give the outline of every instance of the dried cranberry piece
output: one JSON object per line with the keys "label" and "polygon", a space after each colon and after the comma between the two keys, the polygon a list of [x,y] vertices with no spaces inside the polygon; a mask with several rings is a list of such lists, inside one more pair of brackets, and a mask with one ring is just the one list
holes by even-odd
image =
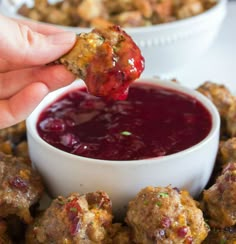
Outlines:
{"label": "dried cranberry piece", "polygon": [[236,175],[232,174],[229,172],[229,173],[225,175],[225,181],[230,182],[236,182]]}
{"label": "dried cranberry piece", "polygon": [[177,229],[177,233],[179,237],[183,238],[187,235],[188,231],[188,230],[187,226],[183,226]]}
{"label": "dried cranberry piece", "polygon": [[221,194],[225,191],[226,187],[225,184],[219,183],[217,189],[218,187],[218,189]]}
{"label": "dried cranberry piece", "polygon": [[168,217],[163,217],[160,224],[161,224],[161,227],[165,228],[169,228],[171,225],[171,219]]}
{"label": "dried cranberry piece", "polygon": [[15,178],[9,180],[10,185],[22,191],[23,192],[27,192],[28,186],[27,182],[23,180],[23,179],[18,176],[13,177]]}
{"label": "dried cranberry piece", "polygon": [[86,194],[86,198],[88,202],[89,205],[93,205],[95,207],[99,209],[105,209],[109,211],[111,211],[112,204],[110,199],[109,199],[108,195],[103,192],[97,192],[95,193],[88,193]]}
{"label": "dried cranberry piece", "polygon": [[78,202],[76,201],[79,200],[75,198],[75,199],[66,204],[67,215],[71,223],[70,228],[69,230],[71,235],[74,236],[77,234],[80,229],[81,223],[79,212],[80,214],[82,211],[82,210]]}

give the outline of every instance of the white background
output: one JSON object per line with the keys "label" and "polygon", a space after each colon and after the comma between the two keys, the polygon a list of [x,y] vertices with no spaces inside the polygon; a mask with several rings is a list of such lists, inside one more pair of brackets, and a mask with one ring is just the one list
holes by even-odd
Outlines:
{"label": "white background", "polygon": [[182,71],[176,74],[177,78],[180,82],[180,83],[190,87],[195,88],[206,80],[210,80],[215,82],[224,84],[236,95],[236,1],[230,1],[228,4],[228,9],[227,15],[224,21],[219,34],[216,40],[212,46],[208,50],[206,54],[199,59],[190,64]]}

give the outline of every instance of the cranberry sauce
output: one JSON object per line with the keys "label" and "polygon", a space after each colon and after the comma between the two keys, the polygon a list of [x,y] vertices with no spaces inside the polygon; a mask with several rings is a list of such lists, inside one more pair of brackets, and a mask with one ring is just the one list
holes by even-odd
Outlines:
{"label": "cranberry sauce", "polygon": [[211,129],[212,123],[210,114],[202,104],[197,100],[187,95],[173,90],[167,89],[154,85],[136,83],[131,86],[127,100],[123,101],[108,101],[91,95],[87,93],[85,88],[71,91],[60,98],[43,111],[40,116],[37,124],[37,128],[40,136],[47,142],[55,147],[70,153],[86,157],[93,158],[111,160],[130,160],[152,158],[172,154],[188,148],[196,144],[206,137]]}

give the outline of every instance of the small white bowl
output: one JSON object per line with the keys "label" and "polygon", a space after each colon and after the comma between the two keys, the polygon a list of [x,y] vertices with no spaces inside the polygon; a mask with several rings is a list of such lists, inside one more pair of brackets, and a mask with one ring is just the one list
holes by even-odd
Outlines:
{"label": "small white bowl", "polygon": [[[183,70],[184,66],[195,60],[204,54],[214,41],[220,29],[223,20],[226,14],[227,6],[227,0],[219,0],[218,4],[205,12],[199,15],[173,22],[145,27],[124,28],[127,32],[134,40],[140,48],[146,61],[146,67],[143,76],[149,77],[155,75],[172,78],[178,75],[178,71]],[[3,0],[0,4],[0,13],[17,18],[23,18],[17,13],[17,9],[24,3],[32,4],[32,0]],[[56,25],[65,30],[69,30],[78,33],[85,32],[89,32],[92,28],[69,27]]]}
{"label": "small white bowl", "polygon": [[156,79],[141,79],[135,82],[145,82],[148,84],[156,84],[160,86],[173,89],[177,91],[181,91],[199,100],[211,114],[213,123],[209,135],[199,143],[183,151],[167,156],[142,160],[124,161],[116,161],[102,160],[87,158],[70,154],[60,150],[46,143],[39,135],[36,128],[36,124],[41,112],[58,97],[69,91],[82,86],[84,87],[84,83],[79,80],[67,87],[54,92],[48,95],[33,112],[26,121],[29,151],[30,156],[33,163],[42,176],[50,193],[54,196],[61,195],[67,195],[72,192],[84,193],[99,190],[103,190],[107,192],[112,199],[115,216],[120,216],[123,214],[128,202],[144,187],[149,185],[156,186],[166,186],[170,184],[181,189],[187,189],[195,198],[201,192],[206,185],[212,172],[218,148],[220,120],[218,112],[214,105],[205,97],[196,91],[183,87],[178,84],[168,81],[160,81]]}

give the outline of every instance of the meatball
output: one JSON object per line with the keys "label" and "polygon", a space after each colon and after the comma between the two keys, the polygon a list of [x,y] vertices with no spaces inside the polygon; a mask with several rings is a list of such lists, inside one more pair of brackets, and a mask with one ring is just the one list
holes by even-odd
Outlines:
{"label": "meatball", "polygon": [[219,147],[218,154],[217,158],[221,165],[224,165],[232,161],[236,161],[236,136],[225,141],[221,141]]}
{"label": "meatball", "polygon": [[209,81],[204,83],[196,89],[198,91],[207,97],[214,103],[218,110],[221,116],[225,118],[225,117],[228,112],[228,110],[231,105],[234,101],[234,98],[230,91],[224,85],[220,84],[217,84]]}
{"label": "meatball", "polygon": [[232,228],[220,229],[212,229],[209,233],[209,234],[205,240],[204,240],[203,244],[212,244],[216,243],[217,244],[235,244],[236,242],[236,231],[235,227],[230,227]]}
{"label": "meatball", "polygon": [[84,195],[80,195],[77,193],[72,194],[67,198],[60,196],[52,201],[51,205],[43,212],[41,216],[37,217],[33,225],[28,228],[26,235],[26,243],[34,244],[35,243],[87,243],[101,243],[108,238],[108,233],[107,229],[111,227],[112,223],[111,202],[107,194],[100,191],[93,193],[88,193]]}
{"label": "meatball", "polygon": [[110,241],[106,241],[106,244],[133,244],[131,236],[131,229],[127,226],[123,225],[120,223],[114,223],[109,231],[109,236],[108,240]]}
{"label": "meatball", "polygon": [[236,162],[233,162],[226,165],[223,170],[221,175],[216,179],[216,183],[208,189],[203,191],[202,207],[203,211],[208,219],[210,227],[220,228],[224,228],[232,226],[236,224],[236,197],[235,199],[236,191]]}
{"label": "meatball", "polygon": [[108,26],[110,27],[98,29],[97,28],[88,33],[82,33],[78,35],[74,47],[66,54],[59,59],[59,62],[63,64],[71,71],[80,78],[84,80],[89,92],[94,95],[114,99],[112,100],[124,99],[127,95],[128,88],[131,82],[132,82],[140,76],[144,68],[144,59],[141,54],[141,51],[129,35],[118,26]]}
{"label": "meatball", "polygon": [[26,144],[26,130],[25,121],[22,122],[7,128],[3,129],[0,130],[0,151],[7,154],[11,154],[17,156],[23,156],[27,158],[28,158],[28,150]]}
{"label": "meatball", "polygon": [[33,170],[29,165],[25,163],[25,159],[19,157],[15,157],[1,153],[0,154],[0,217],[6,217],[9,215],[17,215],[22,220],[26,223],[31,223],[32,219],[30,212],[30,208],[39,201],[43,193],[44,188],[40,177],[38,173]]}
{"label": "meatball", "polygon": [[0,141],[9,140],[13,143],[17,143],[16,144],[20,142],[26,138],[26,128],[25,121],[24,121],[10,127],[5,128],[0,130]]}
{"label": "meatball", "polygon": [[236,136],[236,122],[235,124],[236,118],[236,99],[235,97],[234,101],[229,108],[229,109],[226,115],[226,130],[229,136],[232,137]]}
{"label": "meatball", "polygon": [[173,188],[169,186],[165,187],[153,187],[149,186],[141,190],[135,198],[129,203],[126,218],[127,224],[131,227],[134,241],[136,243],[148,244],[157,243],[200,243],[206,238],[208,232],[208,228],[204,221],[202,212],[198,207],[198,203],[194,201],[187,191],[180,191],[176,188]]}
{"label": "meatball", "polygon": [[227,120],[226,118],[230,107],[234,102],[234,97],[230,92],[224,85],[211,82],[208,81],[203,84],[197,88],[197,92],[198,91],[210,99],[214,104],[218,110],[221,117],[221,137],[227,137],[227,126],[226,122]]}

